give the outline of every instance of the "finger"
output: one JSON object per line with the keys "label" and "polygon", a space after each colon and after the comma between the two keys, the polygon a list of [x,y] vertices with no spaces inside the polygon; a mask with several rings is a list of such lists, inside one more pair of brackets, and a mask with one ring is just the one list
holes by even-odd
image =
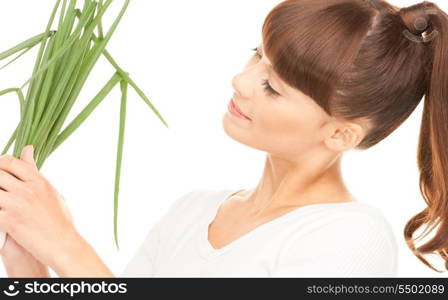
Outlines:
{"label": "finger", "polygon": [[31,165],[33,168],[33,169],[37,171],[37,166],[34,159],[34,147],[31,145],[27,145],[27,146],[23,148],[20,157],[20,159]]}
{"label": "finger", "polygon": [[18,179],[16,177],[5,171],[0,169],[0,188],[8,192],[15,192],[19,191],[24,183]]}
{"label": "finger", "polygon": [[9,155],[2,155],[0,158],[0,169],[4,170],[18,178],[23,181],[32,181],[38,174],[32,165],[22,160],[18,159],[13,156]]}

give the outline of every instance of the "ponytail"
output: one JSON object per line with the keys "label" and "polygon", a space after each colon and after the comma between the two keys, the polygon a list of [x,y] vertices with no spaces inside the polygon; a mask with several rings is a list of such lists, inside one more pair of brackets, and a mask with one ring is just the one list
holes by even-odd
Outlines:
{"label": "ponytail", "polygon": [[[438,272],[444,272],[438,270],[427,261],[422,255],[435,253],[445,261],[445,267],[448,271],[448,15],[441,10],[438,6],[430,2],[425,1],[419,4],[409,7],[400,9],[400,15],[408,30],[404,32],[405,36],[417,42],[425,43],[432,56],[432,63],[426,75],[428,82],[428,88],[425,98],[422,121],[420,131],[418,149],[418,166],[420,175],[419,180],[420,190],[426,203],[427,207],[408,221],[404,229],[404,237],[409,247],[414,253],[425,265]],[[416,249],[415,242],[425,237],[435,229],[435,235],[427,242]],[[416,238],[412,235],[423,225],[426,229]]]}

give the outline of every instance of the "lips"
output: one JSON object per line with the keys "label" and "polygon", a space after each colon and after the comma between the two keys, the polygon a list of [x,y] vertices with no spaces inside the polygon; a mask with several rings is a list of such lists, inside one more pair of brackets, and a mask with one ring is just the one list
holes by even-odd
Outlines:
{"label": "lips", "polygon": [[233,99],[231,99],[231,104],[238,112],[239,113],[245,118],[249,120],[253,120],[241,111],[241,110]]}

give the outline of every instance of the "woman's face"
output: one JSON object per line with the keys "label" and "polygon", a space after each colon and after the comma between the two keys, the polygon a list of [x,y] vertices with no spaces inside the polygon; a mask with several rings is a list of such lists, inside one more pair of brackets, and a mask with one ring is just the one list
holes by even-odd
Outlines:
{"label": "woman's face", "polygon": [[235,90],[233,100],[244,114],[251,120],[235,116],[228,110],[223,118],[223,127],[228,136],[245,145],[273,154],[285,157],[296,157],[321,145],[324,138],[322,128],[330,117],[310,98],[296,89],[289,86],[279,78],[272,68],[270,61],[264,54],[262,46],[259,46],[254,56],[250,58],[243,71],[233,77],[232,85]]}

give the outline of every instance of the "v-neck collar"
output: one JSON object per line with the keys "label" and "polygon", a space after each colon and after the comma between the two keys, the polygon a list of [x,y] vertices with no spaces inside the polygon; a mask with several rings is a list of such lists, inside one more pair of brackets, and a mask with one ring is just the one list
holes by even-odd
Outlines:
{"label": "v-neck collar", "polygon": [[316,203],[300,206],[273,219],[272,220],[259,225],[253,229],[219,249],[215,249],[210,243],[208,239],[209,227],[210,224],[215,218],[221,205],[231,196],[245,189],[239,189],[237,190],[226,190],[222,191],[222,196],[218,197],[218,201],[214,205],[213,209],[202,219],[199,225],[199,233],[197,237],[197,245],[201,256],[207,259],[212,259],[225,253],[240,243],[262,231],[303,211],[313,208],[329,206],[329,207],[350,205],[355,204],[361,204],[357,201],[333,203]]}

